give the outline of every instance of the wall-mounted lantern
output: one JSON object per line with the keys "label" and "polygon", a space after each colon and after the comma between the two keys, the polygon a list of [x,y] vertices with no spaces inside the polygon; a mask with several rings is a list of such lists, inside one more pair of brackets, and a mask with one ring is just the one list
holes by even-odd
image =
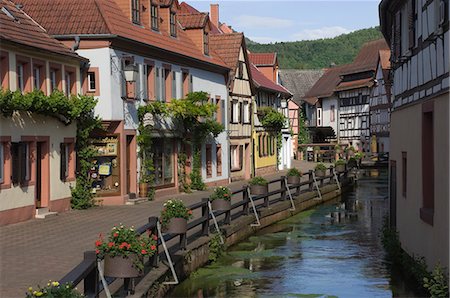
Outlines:
{"label": "wall-mounted lantern", "polygon": [[128,64],[124,66],[123,73],[126,81],[129,82],[133,82],[137,81],[138,77],[138,66],[133,64]]}

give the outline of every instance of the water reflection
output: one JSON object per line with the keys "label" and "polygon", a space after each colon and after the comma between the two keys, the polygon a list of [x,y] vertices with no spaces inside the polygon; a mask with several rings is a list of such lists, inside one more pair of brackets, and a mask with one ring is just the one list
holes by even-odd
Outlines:
{"label": "water reflection", "polygon": [[390,272],[384,261],[384,254],[378,237],[384,216],[387,211],[387,176],[385,171],[368,171],[362,175],[353,191],[348,193],[341,199],[302,213],[267,228],[247,240],[230,248],[225,256],[216,263],[201,269],[177,287],[169,296],[174,297],[348,297],[391,297],[395,295],[411,295],[411,292],[401,293],[392,289]]}

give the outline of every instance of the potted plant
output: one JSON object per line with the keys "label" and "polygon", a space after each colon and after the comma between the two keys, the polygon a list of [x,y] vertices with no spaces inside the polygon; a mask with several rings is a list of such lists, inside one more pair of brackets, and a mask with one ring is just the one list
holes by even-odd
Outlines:
{"label": "potted plant", "polygon": [[253,195],[264,195],[268,193],[268,181],[265,179],[259,176],[256,176],[249,181],[251,193]]}
{"label": "potted plant", "polygon": [[354,156],[357,161],[359,166],[361,166],[362,158],[364,157],[364,153],[362,152],[358,152],[354,155],[356,156]]}
{"label": "potted plant", "polygon": [[74,289],[71,283],[61,284],[56,281],[49,281],[46,287],[37,286],[37,288],[29,287],[26,293],[26,298],[45,297],[57,298],[61,297],[61,298],[65,297],[70,298],[81,298],[85,296],[80,293]]}
{"label": "potted plant", "polygon": [[355,153],[355,148],[352,146],[348,146],[350,147],[347,147],[345,151],[346,151],[348,157],[353,157]]}
{"label": "potted plant", "polygon": [[287,175],[287,183],[290,184],[299,184],[301,179],[302,173],[295,168],[292,168],[288,170]]}
{"label": "potted plant", "polygon": [[335,148],[336,153],[340,154],[341,152],[342,154],[342,148],[338,143],[337,145],[336,143]]}
{"label": "potted plant", "polygon": [[142,199],[143,198],[148,196],[148,189],[149,177],[143,173],[142,172],[140,177],[139,184],[139,195]]}
{"label": "potted plant", "polygon": [[161,221],[163,228],[165,228],[167,233],[178,234],[182,234],[186,233],[187,229],[187,221],[193,217],[192,210],[188,209],[184,204],[182,200],[172,199],[164,203],[164,208],[161,212]]}
{"label": "potted plant", "polygon": [[322,163],[318,163],[315,168],[315,175],[318,177],[324,177],[326,174],[327,167]]}
{"label": "potted plant", "polygon": [[336,171],[340,173],[345,171],[345,169],[346,161],[344,159],[340,159],[335,162],[335,167]]}
{"label": "potted plant", "polygon": [[211,193],[210,199],[212,206],[213,210],[226,211],[230,210],[231,208],[231,196],[232,194],[230,189],[226,187],[220,186],[221,187],[217,187],[214,191],[212,195]]}
{"label": "potted plant", "polygon": [[142,275],[144,267],[143,257],[151,256],[155,253],[157,246],[157,236],[153,235],[149,232],[139,235],[136,232],[133,227],[126,227],[120,224],[119,226],[113,226],[106,242],[101,235],[95,243],[97,258],[104,259],[104,275],[106,276],[120,278],[130,278]]}

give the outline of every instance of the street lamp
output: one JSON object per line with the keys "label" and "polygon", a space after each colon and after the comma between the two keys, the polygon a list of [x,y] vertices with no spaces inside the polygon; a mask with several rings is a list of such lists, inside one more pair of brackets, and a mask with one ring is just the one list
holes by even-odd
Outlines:
{"label": "street lamp", "polygon": [[129,82],[133,82],[137,81],[138,77],[138,68],[137,66],[132,64],[129,64],[124,66],[123,73],[126,81]]}

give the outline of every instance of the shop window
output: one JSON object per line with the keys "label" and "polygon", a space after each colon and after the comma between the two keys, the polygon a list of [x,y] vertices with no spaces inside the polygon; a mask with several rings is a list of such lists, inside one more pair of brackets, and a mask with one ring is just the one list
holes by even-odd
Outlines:
{"label": "shop window", "polygon": [[206,174],[208,178],[212,177],[212,149],[211,144],[206,144],[206,151],[205,149],[206,157]]}
{"label": "shop window", "polygon": [[154,152],[155,186],[160,187],[166,187],[173,186],[175,182],[174,179],[174,173],[173,150],[173,141],[165,139],[155,139],[153,147]]}
{"label": "shop window", "polygon": [[29,143],[25,142],[15,142],[11,144],[12,168],[12,181],[14,185],[24,184],[29,181],[31,177],[30,172],[31,172],[30,155],[30,148]]}
{"label": "shop window", "polygon": [[216,148],[216,176],[222,176],[222,149],[221,145],[217,145]]}
{"label": "shop window", "polygon": [[120,145],[118,136],[115,135],[106,137],[94,139],[93,145],[96,152],[95,156],[93,159],[93,166],[90,171],[90,176],[93,182],[92,186],[95,193],[99,196],[104,196],[119,195],[121,191],[120,166]]}

